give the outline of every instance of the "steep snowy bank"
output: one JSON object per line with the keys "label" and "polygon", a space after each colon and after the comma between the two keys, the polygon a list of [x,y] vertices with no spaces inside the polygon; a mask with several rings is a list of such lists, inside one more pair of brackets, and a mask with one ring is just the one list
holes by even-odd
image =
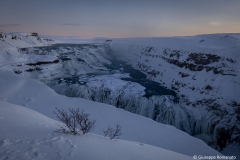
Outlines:
{"label": "steep snowy bank", "polygon": [[107,127],[116,125],[118,122],[122,127],[122,133],[121,139],[139,142],[159,147],[190,156],[197,155],[219,155],[219,153],[208,146],[203,142],[171,126],[158,123],[152,120],[114,107],[109,105],[94,102],[78,98],[70,98],[57,94],[51,89],[42,83],[36,80],[27,79],[22,77],[1,71],[0,73],[0,77],[5,77],[0,79],[0,100],[19,105],[21,105],[41,113],[47,116],[55,119],[53,112],[56,107],[66,109],[70,107],[84,109],[88,113],[90,113],[91,118],[96,119],[96,127],[92,132],[101,135],[103,134],[102,130]]}
{"label": "steep snowy bank", "polygon": [[195,135],[210,144],[217,143],[224,146],[223,141],[239,142],[240,138],[240,103],[239,99],[240,95],[240,85],[239,81],[240,77],[239,73],[240,69],[239,63],[240,59],[239,50],[240,52],[240,41],[237,35],[218,34],[214,35],[202,35],[190,37],[151,38],[114,39],[111,45],[111,49],[115,56],[126,60],[136,68],[147,74],[148,78],[165,85],[174,90],[181,96],[182,105],[188,113],[192,135]]}
{"label": "steep snowy bank", "polygon": [[140,144],[139,142],[133,142],[121,140],[110,140],[101,136],[90,134],[79,136],[68,135],[55,132],[57,130],[56,121],[45,116],[39,113],[21,106],[15,105],[0,101],[0,124],[1,128],[0,133],[0,159],[26,159],[24,160],[33,159],[74,159],[97,160],[101,159],[108,160],[122,160],[126,159],[141,160],[158,160],[159,158],[167,160],[177,159],[180,160],[191,160],[192,158],[185,155],[160,148],[144,144]]}
{"label": "steep snowy bank", "polygon": [[[3,70],[9,70],[23,76],[40,79],[46,83],[51,87],[54,88],[57,93],[73,97],[79,97],[94,101],[106,103],[126,110],[135,113],[151,118],[159,122],[172,125],[190,134],[192,133],[189,125],[189,121],[185,112],[181,105],[176,104],[172,96],[168,95],[173,93],[167,93],[163,87],[162,88],[158,87],[159,83],[154,85],[162,90],[163,90],[162,96],[158,96],[158,95],[149,97],[145,97],[146,94],[143,87],[137,83],[125,80],[120,80],[124,76],[118,77],[107,71],[110,70],[103,65],[112,63],[106,59],[111,59],[110,56],[109,47],[106,43],[98,44],[92,43],[94,44],[56,44],[51,46],[39,47],[23,48],[19,49],[22,53],[14,53],[17,55],[21,55],[25,57],[25,62],[16,62],[13,64],[6,65],[1,68]],[[101,74],[107,74],[107,76],[96,76],[92,78],[81,78],[83,74],[94,72]],[[71,83],[60,83],[55,80],[56,76],[61,80],[65,77],[69,77]],[[72,82],[77,77],[80,76],[76,82]],[[122,66],[127,70],[131,68]],[[154,93],[148,93],[148,95],[154,95]],[[151,83],[145,80],[144,83]],[[47,81],[52,80],[50,83]],[[72,79],[71,76],[75,76]],[[125,78],[130,78],[129,76]]]}
{"label": "steep snowy bank", "polygon": [[[119,39],[115,39],[111,41],[99,43],[77,44],[56,44],[51,46],[37,47],[29,47],[33,45],[45,45],[50,43],[41,43],[36,36],[26,36],[29,34],[17,34],[22,36],[22,39],[11,39],[16,36],[12,33],[1,38],[0,45],[1,45],[0,70],[8,70],[25,77],[29,77],[41,80],[46,83],[52,80],[58,79],[59,81],[52,81],[50,86],[58,92],[68,96],[81,97],[95,101],[107,103],[150,118],[162,123],[170,124],[186,132],[199,138],[212,145],[224,146],[226,141],[235,142],[239,141],[239,106],[239,68],[239,39],[234,35],[203,35],[191,37],[155,38]],[[114,76],[105,65],[113,62],[109,55],[115,56],[129,62],[134,67],[142,71],[151,79],[175,91],[181,96],[179,104],[174,103],[171,94],[159,94],[165,96],[154,95],[151,89],[151,96],[145,96],[147,92],[144,83],[133,81],[129,77],[123,78]],[[115,73],[122,73],[126,68],[118,68]],[[83,76],[90,74],[98,74],[91,78]],[[65,80],[72,83],[64,83]]]}
{"label": "steep snowy bank", "polygon": [[149,97],[145,97],[145,88],[137,83],[126,81],[118,79],[127,75],[117,74],[109,75],[87,77],[81,77],[74,81],[71,77],[70,81],[67,79],[54,80],[46,84],[54,89],[57,93],[71,97],[78,97],[93,101],[100,102],[112,105],[118,108],[121,108],[127,111],[138,114],[143,116],[148,117],[158,122],[166,124],[170,124],[190,134],[191,134],[188,117],[186,112],[184,108],[179,104],[174,102],[174,97],[169,95],[157,95]]}

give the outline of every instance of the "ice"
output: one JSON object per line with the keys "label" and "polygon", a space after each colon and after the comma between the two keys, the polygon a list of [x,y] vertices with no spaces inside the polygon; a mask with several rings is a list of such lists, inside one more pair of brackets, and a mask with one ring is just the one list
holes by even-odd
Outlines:
{"label": "ice", "polygon": [[[83,109],[90,114],[91,118],[97,120],[95,129],[92,132],[99,135],[103,135],[103,129],[109,126],[113,126],[119,123],[122,127],[122,135],[119,139],[138,142],[137,143],[140,147],[151,145],[169,150],[190,156],[195,154],[210,155],[221,154],[212,149],[203,142],[169,125],[165,125],[144,117],[114,107],[106,104],[94,102],[78,98],[71,98],[57,94],[51,89],[37,80],[29,79],[25,78],[5,72],[0,71],[0,77],[4,77],[0,84],[0,96],[5,97],[7,101],[16,104],[27,104],[27,108],[10,104],[5,102],[0,102],[0,117],[4,117],[6,119],[0,121],[2,128],[0,131],[0,141],[7,140],[11,145],[0,148],[0,154],[6,155],[5,150],[9,151],[12,147],[14,152],[6,154],[10,156],[21,155],[25,156],[25,152],[29,151],[30,155],[34,153],[32,150],[28,150],[29,147],[38,148],[38,153],[44,153],[48,147],[49,149],[49,155],[51,151],[55,157],[58,151],[69,158],[68,152],[73,151],[79,153],[90,156],[94,153],[101,157],[97,151],[108,143],[110,148],[114,147],[109,139],[100,138],[100,139],[91,136],[88,138],[84,136],[77,136],[57,134],[54,130],[57,129],[56,123],[57,122],[49,118],[57,119],[53,113],[56,107],[64,109],[73,108],[78,108]],[[133,152],[131,142],[126,142],[130,148],[126,149],[135,156],[134,150]],[[153,154],[160,153],[159,151],[149,152],[149,150],[140,150],[135,148],[143,153],[149,153]],[[121,142],[116,142],[115,151],[119,152],[119,149],[117,149]],[[91,154],[87,152],[84,154],[85,149],[89,150],[93,149]],[[109,149],[101,152],[108,154]],[[30,99],[35,99],[34,103],[28,100]],[[73,145],[69,144],[69,140],[73,142]],[[22,141],[16,141],[22,137]],[[84,148],[84,146],[88,146],[90,148]],[[94,144],[94,140],[98,144]],[[140,145],[138,144],[144,143],[144,145]],[[73,146],[77,146],[75,150]],[[41,145],[35,145],[39,143]],[[179,159],[175,157],[174,159]]]}
{"label": "ice", "polygon": [[[98,76],[87,78],[84,77],[85,84],[69,84],[64,82],[59,84],[56,80],[50,82],[46,84],[54,89],[57,93],[71,97],[78,97],[98,102],[109,104],[123,109],[152,119],[158,122],[172,125],[180,129],[185,131],[190,134],[192,134],[192,128],[190,128],[189,121],[187,115],[187,113],[181,105],[174,103],[174,99],[171,95],[145,97],[145,88],[137,83],[126,81],[116,78],[117,77],[124,77],[120,74],[115,74],[112,76],[110,75]],[[81,80],[81,77],[78,79]]]}
{"label": "ice", "polygon": [[[58,87],[56,84],[51,84],[56,91],[65,95],[72,96],[83,97],[87,99],[110,104],[134,113],[139,114],[159,122],[172,125],[190,134],[202,139],[207,143],[215,143],[222,128],[231,131],[232,140],[239,138],[239,131],[240,125],[238,119],[240,85],[239,80],[239,48],[239,34],[224,34],[202,35],[186,37],[149,38],[114,39],[109,44],[103,41],[93,44],[86,43],[71,45],[73,44],[48,46],[58,41],[48,41],[26,33],[8,33],[4,41],[0,40],[0,70],[13,72],[20,76],[38,79],[45,83],[55,79],[64,79]],[[147,78],[160,83],[169,88],[174,90],[180,96],[180,103],[174,103],[172,97],[167,95],[159,96],[144,97],[144,87],[135,83],[119,80],[128,76],[121,67],[115,73],[118,73],[110,76],[92,76],[90,80],[89,77],[84,75],[98,71],[100,75],[107,74],[111,74],[103,64],[111,64],[111,59],[109,55],[114,56],[128,62],[135,68],[145,73]],[[18,104],[34,108],[33,104],[37,104],[38,98],[22,97],[20,93],[13,99],[7,97],[23,86],[20,82],[18,85],[11,89],[7,89],[0,99],[9,102],[15,102],[20,97],[26,100]],[[193,59],[187,60],[191,53],[200,54],[206,57],[207,54],[216,56],[220,56],[219,61],[214,61],[208,64],[202,64],[191,68],[184,66],[182,67],[178,64],[189,63],[188,65],[198,65],[200,62]],[[28,63],[34,63],[50,61],[59,60],[59,63],[49,64],[45,64],[38,66],[29,66]],[[79,81],[68,81],[64,78],[73,76],[76,76]],[[17,40],[12,40],[11,36],[18,36]],[[0,78],[1,84],[5,78]],[[27,48],[24,51],[19,48]],[[1,89],[5,86],[2,83]],[[78,76],[83,76],[79,80]],[[46,46],[40,48],[37,46]]]}

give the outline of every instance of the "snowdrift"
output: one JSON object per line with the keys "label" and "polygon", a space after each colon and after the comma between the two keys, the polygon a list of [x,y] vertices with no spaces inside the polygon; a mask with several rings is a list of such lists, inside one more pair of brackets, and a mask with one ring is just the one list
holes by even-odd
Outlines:
{"label": "snowdrift", "polygon": [[121,140],[110,140],[107,138],[93,134],[88,134],[84,136],[75,136],[53,132],[57,130],[56,125],[57,121],[49,118],[35,111],[21,106],[15,105],[0,101],[0,124],[1,128],[0,133],[0,158],[4,159],[74,159],[97,160],[101,159],[108,160],[130,160],[128,159],[137,160],[156,160],[161,159],[170,160],[174,159],[183,160],[191,160],[192,158],[185,155],[174,152],[164,149],[140,143]]}
{"label": "snowdrift", "polygon": [[0,100],[15,104],[24,106],[28,108],[36,111],[48,117],[55,119],[53,112],[56,107],[66,109],[70,107],[84,109],[88,113],[90,113],[91,118],[97,120],[95,129],[94,129],[93,133],[103,135],[103,129],[109,126],[115,126],[118,122],[122,127],[122,134],[121,139],[128,140],[155,146],[190,156],[198,154],[205,155],[221,155],[219,153],[208,146],[202,141],[191,136],[186,133],[171,126],[158,123],[150,119],[134,114],[128,112],[121,109],[118,109],[112,106],[100,103],[90,101],[79,98],[71,98],[57,94],[51,89],[42,83],[36,80],[29,79],[1,71],[0,73],[0,77],[5,77],[0,79]]}

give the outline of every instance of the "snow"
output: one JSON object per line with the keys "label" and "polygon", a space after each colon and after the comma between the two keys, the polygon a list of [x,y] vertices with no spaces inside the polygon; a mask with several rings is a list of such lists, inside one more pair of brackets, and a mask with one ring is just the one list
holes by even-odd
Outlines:
{"label": "snow", "polygon": [[184,130],[188,133],[192,133],[191,132],[189,125],[188,119],[184,110],[180,105],[174,103],[174,99],[173,96],[162,95],[160,96],[144,97],[146,88],[137,83],[122,80],[117,77],[125,77],[117,73],[112,75],[108,75],[88,77],[79,77],[80,83],[71,81],[61,80],[61,82],[54,80],[46,84],[49,86],[57,92],[57,93],[71,97],[78,97],[82,98],[112,105],[130,112],[138,114],[153,119],[158,122],[166,124],[170,124],[180,129]]}
{"label": "snow", "polygon": [[160,159],[170,160],[174,159],[183,160],[193,159],[191,157],[181,154],[164,149],[140,143],[121,140],[110,140],[102,136],[92,134],[88,134],[83,136],[79,135],[80,136],[67,135],[62,133],[54,132],[57,130],[56,121],[28,108],[0,101],[0,124],[1,128],[0,133],[0,158],[3,159],[75,159],[86,159],[97,160],[99,159],[110,160],[114,159],[119,160],[127,160],[131,159],[136,160],[155,160]]}
{"label": "snow", "polygon": [[[106,48],[104,45],[96,43],[93,44],[95,48],[93,49],[90,43],[87,47],[83,44],[76,44],[69,47],[65,48],[61,46],[51,47],[51,44],[59,43],[60,41],[56,40],[50,41],[46,41],[45,38],[42,38],[34,36],[27,36],[30,34],[24,33],[11,33],[5,34],[1,33],[5,38],[0,38],[0,69],[9,71],[21,74],[22,76],[39,79],[47,79],[63,75],[70,74],[82,74],[88,72],[92,72],[97,69],[102,70],[107,70],[101,63],[111,63],[103,56],[106,56]],[[56,60],[62,63],[57,63],[47,64],[35,66],[29,66],[28,64],[34,63],[36,64],[44,62],[53,62]],[[60,58],[65,58],[70,60],[72,59],[75,61],[65,61]],[[17,40],[10,38],[15,36],[20,37]],[[36,71],[40,71],[37,74]]]}
{"label": "snow", "polygon": [[[222,127],[230,127],[236,123],[236,114],[233,107],[228,105],[235,101],[239,103],[240,78],[238,73],[240,69],[239,60],[240,41],[239,34],[227,34],[201,35],[188,37],[144,38],[115,39],[111,42],[106,43],[104,38],[96,39],[83,39],[68,37],[59,37],[54,42],[26,33],[1,33],[5,38],[0,39],[0,100],[28,108],[32,110],[30,114],[41,114],[47,117],[41,119],[50,119],[36,131],[45,133],[44,138],[40,135],[33,133],[31,140],[26,137],[21,140],[16,133],[19,129],[16,124],[12,137],[16,139],[5,138],[0,134],[1,147],[6,146],[5,151],[11,156],[26,156],[21,159],[27,159],[27,156],[43,159],[44,155],[42,151],[48,153],[47,148],[55,145],[58,150],[50,149],[56,153],[53,158],[65,159],[70,156],[79,155],[80,151],[76,150],[72,152],[68,150],[64,152],[64,144],[74,149],[75,142],[88,141],[92,144],[97,141],[96,146],[100,146],[102,142],[110,142],[101,137],[103,129],[109,126],[115,126],[118,122],[123,128],[123,134],[121,140],[115,141],[110,145],[111,150],[116,145],[113,154],[118,154],[119,146],[127,144],[145,144],[140,146],[152,145],[157,149],[164,149],[190,156],[197,155],[222,155],[201,141],[185,133],[187,132],[209,143],[216,140],[217,128]],[[170,88],[174,86],[178,95],[184,95],[179,104],[173,104],[166,96],[161,98],[153,96],[150,101],[159,103],[163,114],[156,118],[161,122],[176,126],[165,125],[109,105],[85,100],[80,98],[71,98],[56,94],[53,90],[43,84],[39,80],[45,82],[59,77],[63,80],[66,75],[83,75],[100,71],[107,74],[108,69],[101,64],[105,63],[110,64],[108,55],[114,55],[130,63],[133,67],[142,71],[151,79],[161,83]],[[97,125],[93,133],[76,139],[74,136],[52,132],[56,127],[50,123],[57,119],[53,114],[55,107],[66,109],[70,107],[75,108],[83,108],[90,114],[92,118],[97,119]],[[207,65],[211,67],[216,67],[225,70],[221,73],[234,74],[235,76],[229,75],[215,74],[211,71],[193,71],[169,63],[163,58],[169,58],[173,60],[185,61],[191,53],[203,53],[221,56],[221,60]],[[113,91],[123,89],[126,84],[130,86],[125,97],[130,98],[129,93],[142,95],[144,88],[139,84],[122,82],[119,78],[130,76],[119,73],[111,76],[107,75],[88,78],[90,87],[97,88],[103,85],[106,89],[110,87]],[[136,113],[152,118],[152,112],[148,101],[139,101],[139,107]],[[81,43],[86,45],[77,45],[70,47],[59,47],[48,50],[31,48],[41,46],[47,46],[58,42],[65,43]],[[211,98],[216,100],[209,105],[216,105],[217,113],[227,110],[226,114],[221,117],[214,114],[202,100]],[[36,66],[29,66],[28,63],[49,62],[57,59],[61,62]],[[229,155],[240,148],[234,149],[230,147],[222,152]],[[61,61],[58,55],[67,56],[71,61]],[[27,154],[17,153],[22,143],[26,146],[22,151]],[[6,115],[0,115],[0,122],[6,122]],[[175,50],[179,51],[180,57],[170,55]],[[86,77],[82,76],[79,83],[85,83]],[[180,72],[191,76],[182,78]],[[212,90],[204,90],[207,85],[211,86]],[[26,54],[18,48],[27,48]],[[37,145],[38,150],[31,148],[32,144]],[[97,156],[107,156],[95,151]],[[0,132],[6,134],[9,128],[5,131],[0,130]],[[34,72],[26,72],[30,67]],[[14,75],[5,71],[19,73]],[[41,54],[34,54],[35,49]],[[160,74],[152,75],[153,71]],[[182,129],[186,132],[181,131],[174,127]],[[84,92],[92,91],[88,88]],[[38,80],[31,80],[27,78],[33,78]],[[17,39],[11,39],[14,35]],[[189,63],[195,63],[192,59]],[[43,139],[49,139],[46,143]],[[200,104],[195,103],[201,100]],[[164,55],[165,50],[168,55]],[[176,82],[181,82],[178,86]],[[90,145],[83,143],[85,146]]]}
{"label": "snow", "polygon": [[[94,96],[97,100],[101,97],[108,98],[112,99],[112,100],[109,101],[114,101],[113,99],[116,99],[122,94],[122,95],[127,96],[131,96],[133,95],[137,97],[141,97],[145,94],[144,90],[145,88],[137,83],[129,82],[118,79],[121,77],[128,77],[125,75],[118,74],[114,74],[112,75],[92,76],[87,77],[83,76],[80,76],[78,80],[79,82],[83,82],[86,84],[84,85],[78,84],[78,82],[71,82],[59,84],[55,81],[47,83],[49,84],[47,85],[54,89],[57,93],[64,95],[66,95],[72,97],[79,97],[87,99],[91,99],[90,97]],[[108,94],[110,94],[111,95],[106,95],[106,97],[103,96],[106,91],[112,92]]]}
{"label": "snow", "polygon": [[[171,86],[171,80],[176,79],[174,80],[182,81],[186,84],[191,84],[197,86],[201,88],[208,83],[217,87],[222,86],[224,91],[229,88],[229,90],[222,92],[220,91],[223,97],[225,97],[237,100],[239,99],[239,85],[233,85],[232,82],[236,82],[239,78],[239,73],[240,67],[239,63],[230,63],[225,61],[221,62],[226,64],[228,69],[233,68],[235,71],[236,77],[228,76],[222,76],[208,72],[203,71],[197,72],[190,71],[184,68],[180,68],[172,65],[160,58],[154,58],[151,56],[161,56],[164,49],[179,50],[181,55],[180,54],[179,60],[186,60],[187,56],[192,52],[201,53],[209,53],[221,56],[224,58],[230,58],[234,60],[239,61],[240,40],[235,38],[235,35],[214,34],[216,35],[202,35],[187,37],[179,37],[157,38],[143,38],[121,39],[115,39],[111,45],[111,49],[113,53],[117,56],[121,57],[126,60],[130,63],[135,67],[139,69],[140,68],[136,66],[138,62],[146,65],[150,67],[149,71],[150,70],[154,70],[162,72],[163,74],[156,77],[149,77],[156,81],[164,82],[167,86]],[[191,75],[195,75],[197,80],[192,82],[191,76],[181,80],[178,75],[179,71],[187,73]],[[186,86],[185,88],[180,88],[180,94],[187,94],[189,91]],[[196,100],[195,94],[189,94],[188,97],[191,100]],[[209,82],[212,78],[216,78],[214,82]],[[149,50],[150,52],[145,51],[151,47],[154,49]],[[199,93],[196,93],[198,97],[204,95],[199,95]],[[159,63],[163,67],[159,67]],[[203,39],[203,42],[198,42]],[[214,91],[213,95],[216,93]]]}
{"label": "snow", "polygon": [[[169,88],[171,88],[177,92],[180,97],[181,106],[185,108],[186,114],[193,118],[189,118],[190,127],[192,132],[188,133],[193,135],[204,134],[208,135],[215,142],[217,138],[217,130],[222,127],[227,128],[231,128],[236,124],[240,129],[240,124],[236,114],[237,107],[230,105],[235,101],[239,107],[240,85],[239,81],[240,77],[239,73],[240,69],[240,57],[239,53],[240,49],[240,43],[239,34],[211,34],[209,35],[202,35],[183,37],[169,37],[147,38],[114,39],[110,46],[112,53],[117,57],[119,57],[128,62],[135,68],[140,70],[146,74],[148,78],[165,85]],[[200,55],[200,54],[204,55],[200,62],[195,59],[189,59],[190,54]],[[209,64],[203,62],[212,59],[206,56],[208,54],[216,57],[220,57],[218,61],[209,62]],[[210,139],[203,136],[196,136],[207,142]],[[195,68],[189,69],[192,64],[200,68],[199,70]],[[209,71],[200,67],[208,67],[213,69]],[[237,131],[233,135],[239,137],[239,132]],[[207,86],[211,86],[211,89],[206,89]],[[184,66],[178,65],[179,64],[188,64]],[[213,68],[219,73],[214,73]],[[153,72],[158,73],[154,76]],[[187,75],[184,78],[183,74]]]}
{"label": "snow", "polygon": [[40,35],[40,36],[44,38],[48,38],[53,39],[57,41],[57,43],[63,43],[78,44],[85,44],[100,43],[105,42],[107,38],[91,38],[87,37],[75,36],[60,36]]}
{"label": "snow", "polygon": [[53,113],[55,107],[66,109],[70,107],[84,109],[88,113],[90,113],[91,118],[96,119],[96,127],[92,133],[103,135],[102,130],[110,126],[115,126],[118,122],[122,127],[122,134],[121,139],[155,146],[190,156],[197,154],[208,155],[221,154],[212,149],[203,142],[171,126],[158,123],[150,119],[134,114],[128,112],[121,109],[118,109],[112,106],[85,100],[80,98],[71,98],[56,94],[53,90],[49,88],[39,81],[17,76],[10,73],[0,71],[0,77],[5,77],[0,80],[0,99],[13,104],[21,105],[34,110],[50,118],[56,119]]}

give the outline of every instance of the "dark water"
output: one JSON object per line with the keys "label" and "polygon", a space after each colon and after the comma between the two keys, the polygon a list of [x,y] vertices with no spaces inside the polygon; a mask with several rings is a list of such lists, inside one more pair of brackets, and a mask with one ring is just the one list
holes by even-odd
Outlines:
{"label": "dark water", "polygon": [[[132,66],[125,62],[121,60],[112,57],[110,61],[113,63],[111,64],[104,64],[109,70],[109,72],[103,72],[99,70],[99,72],[91,73],[84,75],[86,77],[110,74],[116,73],[116,71],[120,71],[123,73],[127,73],[131,74],[129,78],[120,78],[123,80],[128,81],[135,82],[140,84],[146,88],[145,91],[146,92],[145,97],[150,97],[154,95],[170,95],[174,96],[174,102],[177,103],[179,99],[176,93],[172,90],[168,89],[159,83],[147,79],[146,75],[140,71],[133,68]],[[35,47],[35,50],[31,52],[28,52],[28,48],[22,48],[21,51],[27,53],[38,54],[42,55],[46,54],[50,54],[54,50],[59,53],[59,54],[58,58],[62,60],[63,61],[76,60],[81,61],[81,59],[72,59],[68,58],[68,55],[74,54],[72,48],[77,47],[81,49],[84,47],[96,48],[98,44],[54,44],[56,45],[40,47]],[[60,83],[72,84],[76,83],[80,85],[84,85],[88,82],[83,81],[79,81],[79,76],[73,75],[73,76],[69,77],[54,79],[57,80],[59,84]],[[61,48],[67,49],[70,51],[66,53],[62,53]]]}
{"label": "dark water", "polygon": [[104,65],[111,71],[118,70],[119,70],[123,72],[124,73],[128,73],[130,74],[130,78],[120,78],[123,80],[128,81],[135,82],[140,84],[146,88],[145,91],[146,92],[145,97],[150,97],[154,95],[170,95],[174,96],[174,101],[176,104],[179,100],[179,99],[176,93],[172,90],[168,89],[160,84],[154,81],[147,79],[147,77],[145,74],[138,70],[133,68],[133,67],[125,62],[120,60],[115,59],[110,61],[113,63],[109,65],[107,64]]}

